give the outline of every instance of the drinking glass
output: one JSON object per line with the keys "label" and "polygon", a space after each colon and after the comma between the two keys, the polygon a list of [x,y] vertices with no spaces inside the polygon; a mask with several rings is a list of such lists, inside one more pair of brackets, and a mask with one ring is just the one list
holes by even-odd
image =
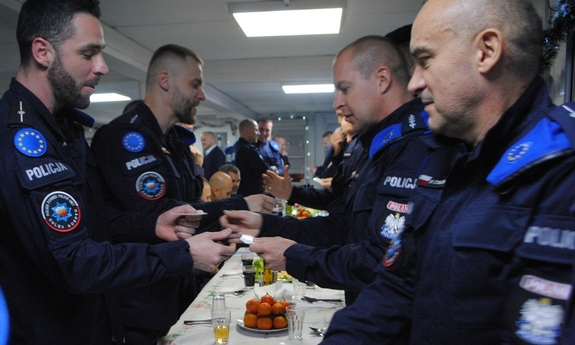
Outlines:
{"label": "drinking glass", "polygon": [[215,339],[216,340],[215,344],[219,345],[228,344],[229,338],[230,327],[231,315],[231,310],[221,310],[219,311],[212,312],[212,322],[214,331]]}
{"label": "drinking glass", "polygon": [[243,269],[244,283],[246,287],[253,287],[255,284],[255,269],[256,268],[251,265],[247,265],[249,266],[244,266]]}
{"label": "drinking glass", "polygon": [[294,306],[288,306],[286,309],[286,316],[288,323],[288,333],[289,339],[295,339],[300,340],[302,339],[303,323],[305,315],[305,309]]}

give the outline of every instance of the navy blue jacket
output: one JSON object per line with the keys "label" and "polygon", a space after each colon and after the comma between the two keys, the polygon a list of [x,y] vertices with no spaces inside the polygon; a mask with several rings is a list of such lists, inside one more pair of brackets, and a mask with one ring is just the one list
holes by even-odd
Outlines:
{"label": "navy blue jacket", "polygon": [[241,181],[238,188],[238,195],[247,196],[255,194],[261,194],[263,191],[263,181],[262,174],[269,170],[269,166],[264,162],[263,157],[259,154],[254,145],[251,144],[246,140],[240,137],[236,143],[230,148],[226,150],[226,163],[233,164],[240,170],[241,177]]}
{"label": "navy blue jacket", "polygon": [[283,176],[284,161],[280,152],[280,148],[276,142],[272,140],[269,140],[264,143],[258,141],[255,145],[258,152],[262,157],[264,161],[270,168],[275,166],[279,175]]}
{"label": "navy blue jacket", "polygon": [[[212,203],[205,203],[199,200],[203,184],[203,178],[194,162],[187,143],[179,139],[173,127],[167,136],[163,134],[155,117],[149,108],[141,100],[133,110],[120,116],[98,130],[92,141],[92,149],[97,159],[100,170],[110,193],[108,202],[122,210],[132,212],[161,212],[184,203],[189,203],[197,209],[202,209],[208,214],[203,217],[198,232],[221,229],[218,220],[224,209],[247,209],[247,205],[242,197],[235,197]],[[144,329],[151,334],[152,329],[159,338],[176,322],[191,300],[197,294],[195,281],[198,277],[190,277],[191,281],[175,276],[144,287],[126,291],[121,294],[123,319],[126,326],[131,328]],[[164,241],[154,236],[150,237],[145,233],[123,231],[113,234],[115,242],[141,242],[158,243]]]}
{"label": "navy blue jacket", "polygon": [[[425,134],[427,129],[425,119],[421,114],[422,106],[420,100],[413,100],[399,108],[358,139],[365,150],[371,157],[362,167],[358,167],[357,190],[354,197],[349,198],[347,219],[335,228],[321,227],[317,222],[328,222],[331,217],[299,221],[300,226],[296,229],[293,225],[284,229],[281,235],[300,242],[288,248],[283,254],[287,259],[287,271],[296,278],[313,282],[323,287],[346,290],[346,301],[349,305],[362,288],[374,280],[374,271],[378,266],[390,241],[401,228],[405,215],[409,211],[408,201],[424,163],[434,159],[433,153],[444,145],[435,140],[434,136]],[[343,227],[348,228],[346,244],[327,248],[316,247],[322,246],[334,236],[334,230]],[[264,222],[261,236],[273,235],[274,227]],[[457,146],[450,146],[448,152],[453,153],[457,152]],[[303,226],[308,222],[315,225],[312,227]],[[443,163],[444,157],[438,157]]]}
{"label": "navy blue jacket", "polygon": [[575,111],[555,113],[546,86],[538,76],[513,106],[509,108],[476,148],[456,161],[446,181],[442,197],[431,215],[418,206],[431,202],[422,192],[415,195],[413,212],[402,235],[387,252],[376,282],[366,288],[352,307],[335,315],[324,343],[385,344],[397,343],[396,338],[408,335],[398,343],[423,344],[500,344],[555,343],[559,336],[569,294],[572,289],[572,265],[575,259],[575,192],[573,188],[575,184]]}
{"label": "navy blue jacket", "polygon": [[205,155],[203,165],[205,178],[209,180],[213,174],[219,170],[219,168],[225,164],[225,155],[223,151],[216,145],[209,154]]}
{"label": "navy blue jacket", "polygon": [[[19,83],[14,80],[0,101],[0,181],[0,230],[0,282],[7,301],[11,319],[11,344],[109,344],[111,339],[110,321],[106,311],[104,292],[112,292],[146,285],[167,277],[183,276],[191,270],[193,265],[187,242],[179,241],[154,245],[142,244],[111,245],[109,231],[127,228],[147,233],[154,233],[157,215],[149,214],[121,213],[106,207],[101,191],[96,162],[85,140],[82,123],[94,123],[92,118],[66,105],[53,116],[37,97]],[[108,305],[113,310],[117,305]]]}
{"label": "navy blue jacket", "polygon": [[333,148],[331,145],[327,150],[323,165],[318,167],[314,175],[320,178],[324,178],[333,177],[335,174],[337,170],[337,163],[333,161],[334,159]]}

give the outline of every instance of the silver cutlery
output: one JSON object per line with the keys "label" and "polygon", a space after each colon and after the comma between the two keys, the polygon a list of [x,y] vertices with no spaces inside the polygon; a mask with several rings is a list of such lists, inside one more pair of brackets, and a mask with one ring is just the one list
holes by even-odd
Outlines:
{"label": "silver cutlery", "polygon": [[303,300],[309,303],[316,303],[321,301],[328,302],[335,302],[340,303],[343,301],[340,299],[336,299],[318,298],[314,298],[306,296],[303,296],[302,299]]}

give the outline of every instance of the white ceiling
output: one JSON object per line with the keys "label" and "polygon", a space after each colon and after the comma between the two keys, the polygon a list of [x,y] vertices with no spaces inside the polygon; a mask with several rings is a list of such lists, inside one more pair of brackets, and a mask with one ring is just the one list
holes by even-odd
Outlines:
{"label": "white ceiling", "polygon": [[[221,117],[238,114],[254,118],[264,115],[297,114],[309,115],[332,112],[333,94],[313,95],[285,95],[281,88],[281,83],[310,83],[331,82],[331,64],[334,55],[347,44],[360,37],[373,34],[384,35],[413,21],[423,0],[348,0],[340,34],[334,35],[266,38],[246,38],[228,10],[227,4],[233,2],[258,2],[256,0],[100,0],[106,45],[105,56],[111,72],[102,79],[97,91],[114,91],[129,95],[133,98],[141,98],[141,92],[147,66],[154,50],[167,43],[179,44],[194,50],[205,62],[204,70],[207,98],[198,111],[200,117]],[[18,69],[19,56],[15,36],[15,27],[22,0],[0,0],[0,92],[7,88],[10,79]],[[105,123],[120,114],[126,102],[104,104],[94,102],[87,111],[101,123]],[[291,0],[310,2],[314,0]]]}

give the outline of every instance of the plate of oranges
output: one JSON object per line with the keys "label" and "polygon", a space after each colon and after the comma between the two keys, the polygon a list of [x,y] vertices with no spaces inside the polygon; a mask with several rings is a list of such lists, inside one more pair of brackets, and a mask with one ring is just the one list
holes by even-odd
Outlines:
{"label": "plate of oranges", "polygon": [[291,304],[287,301],[284,300],[276,301],[272,295],[267,294],[260,298],[262,299],[255,298],[251,299],[246,302],[246,309],[243,320],[243,324],[238,322],[238,327],[254,332],[263,333],[281,332],[287,330],[286,307]]}

